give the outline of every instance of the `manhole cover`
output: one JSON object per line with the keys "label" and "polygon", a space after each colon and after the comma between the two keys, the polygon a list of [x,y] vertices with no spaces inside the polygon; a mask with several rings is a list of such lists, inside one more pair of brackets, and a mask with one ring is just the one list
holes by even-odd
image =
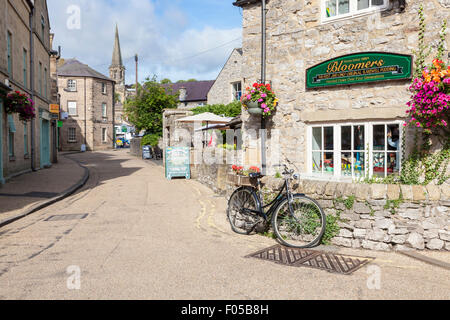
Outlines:
{"label": "manhole cover", "polygon": [[274,262],[280,264],[296,267],[306,267],[324,270],[330,272],[349,275],[374,260],[374,258],[368,257],[359,257],[335,254],[334,253],[304,249],[289,248],[279,245],[261,250],[246,257],[249,258],[255,258]]}
{"label": "manhole cover", "polygon": [[87,214],[70,214],[66,215],[55,215],[48,218],[44,221],[63,221],[76,220],[80,220],[84,219],[89,215]]}

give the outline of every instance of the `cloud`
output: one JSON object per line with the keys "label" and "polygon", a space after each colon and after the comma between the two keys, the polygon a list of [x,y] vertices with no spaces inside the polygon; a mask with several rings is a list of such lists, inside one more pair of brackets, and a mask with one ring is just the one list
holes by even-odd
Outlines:
{"label": "cloud", "polygon": [[[160,10],[156,3],[149,0],[131,0],[127,1],[117,0],[97,0],[93,1],[83,0],[48,0],[52,31],[55,35],[54,47],[62,45],[62,54],[64,58],[76,58],[104,74],[108,74],[108,68],[111,62],[114,39],[115,23],[119,26],[122,54],[124,63],[127,68],[127,83],[134,83],[134,56],[137,52],[140,57],[140,66],[139,77],[141,81],[148,76],[155,74],[162,78],[169,78],[175,81],[181,79],[196,78],[200,80],[214,79],[220,71],[233,48],[241,46],[241,28],[218,28],[211,24],[198,28],[188,27],[192,24],[184,10],[175,4],[166,5]],[[67,8],[74,5],[80,7],[81,29],[67,29],[67,20],[70,16],[67,12]]]}

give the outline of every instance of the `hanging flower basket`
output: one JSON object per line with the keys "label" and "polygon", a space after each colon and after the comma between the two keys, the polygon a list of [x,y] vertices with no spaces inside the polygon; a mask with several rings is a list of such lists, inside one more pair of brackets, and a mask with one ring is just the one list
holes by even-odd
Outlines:
{"label": "hanging flower basket", "polygon": [[270,85],[270,84],[253,83],[252,88],[248,87],[246,89],[246,93],[242,96],[241,101],[243,106],[250,114],[261,115],[265,117],[271,116],[276,109],[278,102],[278,100]]}
{"label": "hanging flower basket", "polygon": [[447,66],[442,60],[434,59],[432,65],[424,69],[421,77],[415,78],[410,88],[412,94],[411,101],[406,104],[410,109],[406,111],[410,118],[407,124],[418,128],[423,128],[425,133],[430,134],[437,133],[441,130],[448,130],[450,97],[450,66]]}
{"label": "hanging flower basket", "polygon": [[36,117],[34,105],[34,102],[24,94],[18,91],[14,91],[16,92],[9,93],[6,98],[5,105],[5,110],[7,114],[18,113],[21,121],[26,122],[31,120]]}

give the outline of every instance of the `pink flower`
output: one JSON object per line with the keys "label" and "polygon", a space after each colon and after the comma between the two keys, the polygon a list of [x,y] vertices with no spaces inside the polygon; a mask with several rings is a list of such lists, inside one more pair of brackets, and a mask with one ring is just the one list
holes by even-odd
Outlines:
{"label": "pink flower", "polygon": [[261,106],[262,109],[267,109],[267,105],[264,103],[262,103]]}

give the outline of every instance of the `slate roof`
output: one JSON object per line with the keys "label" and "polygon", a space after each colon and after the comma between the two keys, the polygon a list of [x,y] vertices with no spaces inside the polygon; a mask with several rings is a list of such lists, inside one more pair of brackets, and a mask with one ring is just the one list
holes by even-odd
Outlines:
{"label": "slate roof", "polygon": [[113,81],[113,80],[106,76],[95,70],[75,59],[69,59],[64,61],[66,62],[57,68],[57,76],[82,77],[87,77],[96,78],[104,80]]}
{"label": "slate roof", "polygon": [[167,89],[172,88],[172,94],[176,94],[181,88],[186,88],[187,94],[186,98],[183,102],[207,101],[207,96],[209,92],[215,81],[211,80],[212,81],[201,81],[189,82],[179,83],[167,84],[161,85]]}

